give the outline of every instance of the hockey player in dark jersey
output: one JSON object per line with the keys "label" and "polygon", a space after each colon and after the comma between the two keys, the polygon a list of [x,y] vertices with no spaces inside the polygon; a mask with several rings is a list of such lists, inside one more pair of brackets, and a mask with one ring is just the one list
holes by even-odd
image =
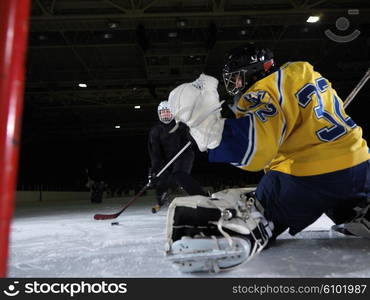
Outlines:
{"label": "hockey player in dark jersey", "polygon": [[168,191],[172,184],[176,183],[180,186],[190,195],[205,195],[205,193],[200,185],[190,174],[194,160],[194,152],[190,147],[185,151],[181,155],[158,179],[154,176],[164,167],[166,163],[178,153],[188,141],[188,136],[187,129],[181,126],[173,133],[169,133],[176,124],[174,120],[167,101],[162,101],[158,107],[158,116],[160,121],[150,129],[148,140],[148,150],[151,162],[151,167],[149,173],[149,179],[152,185],[156,190],[157,204],[152,208],[152,212],[156,213],[165,203]]}

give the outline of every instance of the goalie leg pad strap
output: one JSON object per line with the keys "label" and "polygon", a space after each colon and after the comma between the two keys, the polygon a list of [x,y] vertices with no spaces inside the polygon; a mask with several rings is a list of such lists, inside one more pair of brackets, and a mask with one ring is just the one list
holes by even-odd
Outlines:
{"label": "goalie leg pad strap", "polygon": [[233,244],[230,248],[229,241],[225,238],[184,238],[173,243],[171,253],[166,257],[171,261],[183,272],[187,273],[192,272],[217,272],[221,270],[231,268],[241,264],[248,258],[251,250],[251,245],[248,239],[234,237],[232,238]]}
{"label": "goalie leg pad strap", "polygon": [[[183,236],[188,236],[192,237],[195,235],[202,233],[207,236],[214,235],[222,235],[217,229],[217,225],[211,223],[217,222],[221,216],[221,209],[218,208],[215,203],[216,200],[211,200],[209,197],[197,195],[198,196],[179,197],[174,199],[169,207],[167,215],[166,236],[167,238],[166,251],[169,251],[173,242],[179,239]],[[235,209],[231,208],[229,210],[234,216],[236,213]]]}

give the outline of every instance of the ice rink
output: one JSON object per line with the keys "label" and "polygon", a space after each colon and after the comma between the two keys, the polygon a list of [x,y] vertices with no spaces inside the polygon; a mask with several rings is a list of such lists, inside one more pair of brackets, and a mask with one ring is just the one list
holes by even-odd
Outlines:
{"label": "ice rink", "polygon": [[43,202],[23,203],[17,206],[11,229],[9,277],[191,277],[364,277],[370,277],[370,240],[355,238],[345,238],[334,236],[328,231],[332,223],[326,218],[322,217],[305,232],[293,237],[286,233],[281,236],[274,247],[266,250],[249,262],[229,271],[215,274],[182,274],[164,256],[166,209],[153,216],[149,208],[155,201],[150,197],[144,197],[130,207],[117,219],[119,225],[111,226],[112,220],[97,221],[92,218],[95,213],[116,213],[128,199],[105,199],[102,204],[91,204],[86,201],[60,202]]}

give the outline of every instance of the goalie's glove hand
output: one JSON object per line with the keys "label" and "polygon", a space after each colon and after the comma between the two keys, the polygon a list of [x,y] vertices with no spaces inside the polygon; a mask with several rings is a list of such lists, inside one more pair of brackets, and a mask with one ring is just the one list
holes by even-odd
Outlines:
{"label": "goalie's glove hand", "polygon": [[186,124],[190,129],[190,134],[195,141],[198,147],[201,152],[218,147],[221,141],[224,124],[225,120],[221,118],[221,104],[217,90],[218,82],[216,78],[203,74],[201,74],[197,80],[191,83],[185,83],[172,90],[168,99],[172,112],[177,123],[181,122]]}

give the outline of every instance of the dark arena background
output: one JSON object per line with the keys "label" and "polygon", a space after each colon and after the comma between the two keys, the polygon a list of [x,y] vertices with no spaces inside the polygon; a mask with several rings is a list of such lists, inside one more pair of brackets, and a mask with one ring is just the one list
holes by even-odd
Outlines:
{"label": "dark arena background", "polygon": [[[308,61],[325,77],[329,79],[340,96],[345,99],[361,78],[369,65],[369,1],[131,1],[39,1],[32,1],[27,67],[25,100],[20,167],[18,189],[34,189],[40,186],[45,189],[83,189],[86,178],[85,170],[89,165],[101,162],[106,170],[108,183],[116,188],[141,185],[146,181],[149,164],[147,148],[147,136],[149,128],[157,121],[157,104],[168,97],[169,92],[179,84],[195,80],[201,72],[214,76],[220,80],[219,89],[221,99],[232,100],[225,92],[221,76],[225,52],[249,41],[271,48],[279,65],[289,61]],[[253,173],[239,171],[231,166],[207,164],[207,158],[198,153],[192,174],[205,184],[213,184],[220,178],[230,180],[241,177],[249,183],[257,183],[258,179]],[[369,86],[365,86],[348,109],[348,113],[364,130],[368,141],[369,133],[365,128],[368,124],[366,104]],[[338,43],[325,36],[325,30],[341,33],[336,27],[336,20],[340,17],[346,17],[351,25],[345,33],[360,29],[361,35],[349,43]],[[320,22],[307,24],[306,19],[311,15],[320,15]],[[347,9],[358,9],[358,14],[349,15]],[[230,115],[226,104],[222,113]],[[80,83],[88,85],[84,88],[79,87]]]}
{"label": "dark arena background", "polygon": [[[92,220],[93,215],[98,212],[115,213],[147,183],[150,164],[147,142],[149,129],[158,121],[157,107],[177,85],[193,81],[202,73],[214,76],[219,80],[218,93],[224,102],[222,113],[223,117],[234,117],[228,106],[233,100],[226,92],[221,74],[226,51],[251,41],[273,51],[277,65],[292,61],[307,61],[330,82],[344,101],[370,67],[370,2],[366,0],[188,0],[32,0],[30,8],[29,25],[20,149],[14,217],[10,235],[8,277],[186,277],[164,260],[166,210],[153,215],[149,208],[156,203],[151,189],[118,219],[115,227],[110,222]],[[324,220],[317,225],[316,245],[309,239],[296,246],[290,244],[293,239],[286,234],[288,249],[281,253],[285,259],[276,264],[272,263],[277,256],[268,252],[238,271],[211,275],[225,277],[370,277],[370,268],[368,264],[369,245],[353,239],[357,252],[364,255],[353,262],[346,261],[336,265],[327,251],[344,256],[320,235],[328,220]],[[209,164],[207,154],[197,151],[192,174],[208,191],[257,185],[264,172],[246,172],[227,164]],[[368,108],[370,85],[368,81],[345,111],[363,130],[364,138],[370,143],[369,112]],[[90,169],[102,165],[106,187],[102,204],[92,204],[87,183]],[[309,262],[303,267],[291,257],[297,248]],[[314,255],[308,250],[315,247],[320,250]],[[320,267],[312,269],[313,262],[321,263]],[[339,241],[344,248],[348,248],[344,239]],[[183,191],[177,189],[172,192],[182,195]],[[155,267],[158,261],[163,267]],[[311,231],[304,237],[311,237]]]}

